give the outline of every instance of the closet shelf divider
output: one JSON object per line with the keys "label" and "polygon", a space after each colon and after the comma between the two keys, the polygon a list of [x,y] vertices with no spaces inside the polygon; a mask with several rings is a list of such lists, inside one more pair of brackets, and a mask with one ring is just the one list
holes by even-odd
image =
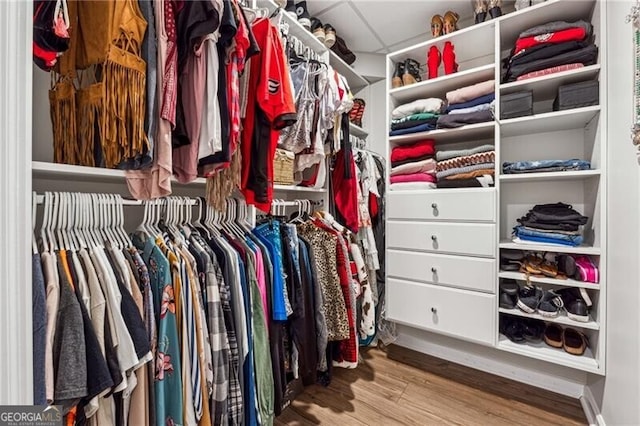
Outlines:
{"label": "closet shelf divider", "polygon": [[563,180],[580,180],[598,177],[602,174],[600,170],[583,170],[581,171],[571,171],[549,172],[534,173],[512,174],[504,174],[499,176],[499,180],[503,183],[536,182],[554,181]]}
{"label": "closet shelf divider", "polygon": [[[535,283],[554,285],[564,287],[573,287],[590,289],[595,290],[600,290],[600,284],[583,282],[572,279],[565,279],[567,280],[549,278],[543,277],[529,276],[529,281]],[[517,280],[518,281],[527,281],[527,277],[524,273],[509,271],[500,271],[498,275],[500,278]]]}
{"label": "closet shelf divider", "polygon": [[536,101],[550,99],[554,99],[561,85],[590,80],[597,78],[601,68],[601,64],[595,64],[572,70],[565,71],[524,80],[507,83],[499,86],[501,95],[504,95],[522,91],[533,91],[533,96]]}
{"label": "closet shelf divider", "polygon": [[524,312],[517,308],[513,309],[499,308],[499,313],[510,315],[533,319],[539,320],[551,323],[555,323],[561,325],[584,329],[599,330],[599,324],[590,317],[588,322],[580,322],[572,320],[563,313],[554,318],[548,318],[538,314],[529,314]]}
{"label": "closet shelf divider", "polygon": [[498,120],[503,137],[519,136],[525,134],[531,134],[557,132],[557,131],[583,128],[600,113],[600,105],[585,107],[559,111],[555,111],[510,119],[502,120]]}

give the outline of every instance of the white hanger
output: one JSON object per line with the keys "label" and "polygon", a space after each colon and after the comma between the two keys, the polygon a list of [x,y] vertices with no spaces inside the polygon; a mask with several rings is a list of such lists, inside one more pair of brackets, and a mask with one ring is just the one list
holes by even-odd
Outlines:
{"label": "white hanger", "polygon": [[37,201],[37,194],[34,190],[32,193],[32,246],[33,254],[38,254],[38,248],[37,244],[35,231],[36,223]]}

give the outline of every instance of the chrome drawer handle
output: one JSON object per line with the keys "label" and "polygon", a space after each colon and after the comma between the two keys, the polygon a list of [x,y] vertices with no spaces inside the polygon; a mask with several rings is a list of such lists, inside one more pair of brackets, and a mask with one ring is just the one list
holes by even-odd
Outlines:
{"label": "chrome drawer handle", "polygon": [[437,312],[437,308],[433,307],[432,306],[431,311],[432,313],[436,314]]}
{"label": "chrome drawer handle", "polygon": [[434,267],[431,268],[432,273],[435,273],[433,274],[437,273],[437,269]]}

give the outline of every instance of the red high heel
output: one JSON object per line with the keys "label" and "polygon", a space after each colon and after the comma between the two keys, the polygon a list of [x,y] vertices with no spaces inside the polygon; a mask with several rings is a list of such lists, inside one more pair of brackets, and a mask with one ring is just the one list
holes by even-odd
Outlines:
{"label": "red high heel", "polygon": [[441,59],[441,54],[436,46],[431,46],[428,53],[427,57],[428,79],[438,78],[438,70],[440,65]]}
{"label": "red high heel", "polygon": [[449,42],[445,42],[445,45],[443,49],[442,58],[444,66],[444,71],[446,75],[454,73],[458,71],[458,65],[456,62],[456,57],[453,45]]}

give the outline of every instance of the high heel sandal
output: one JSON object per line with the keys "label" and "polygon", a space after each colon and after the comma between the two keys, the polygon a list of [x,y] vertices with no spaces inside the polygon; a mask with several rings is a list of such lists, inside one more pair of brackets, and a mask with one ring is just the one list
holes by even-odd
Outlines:
{"label": "high heel sandal", "polygon": [[392,88],[398,88],[403,86],[403,79],[402,77],[405,71],[405,64],[404,62],[400,62],[396,64],[396,65],[394,73],[392,77]]}
{"label": "high heel sandal", "polygon": [[[349,114],[349,118],[351,122],[357,126],[362,127],[362,120],[365,109],[366,104],[364,100],[360,98],[353,98],[354,106]],[[353,113],[353,119],[352,116],[352,111]]]}
{"label": "high heel sandal", "polygon": [[441,61],[441,54],[436,46],[431,46],[428,53],[427,57],[428,79],[438,78],[438,71]]}
{"label": "high heel sandal", "polygon": [[449,42],[445,42],[442,54],[442,58],[444,66],[444,71],[446,75],[454,73],[458,71],[458,65],[456,61],[456,57],[453,45]]}
{"label": "high heel sandal", "polygon": [[485,21],[487,13],[487,0],[472,0],[472,5],[474,10],[475,24],[481,23]]}
{"label": "high heel sandal", "polygon": [[491,18],[494,19],[498,17],[502,16],[501,5],[502,7],[502,0],[490,0],[489,3],[488,8],[488,12]]}
{"label": "high heel sandal", "polygon": [[406,59],[404,67],[404,73],[402,76],[404,86],[414,84],[422,80],[420,73],[420,64],[416,60],[412,59]]}
{"label": "high heel sandal", "polygon": [[458,30],[457,22],[460,16],[456,13],[451,11],[447,11],[444,15],[443,20],[444,23],[443,28],[443,34],[449,34],[453,32]]}

